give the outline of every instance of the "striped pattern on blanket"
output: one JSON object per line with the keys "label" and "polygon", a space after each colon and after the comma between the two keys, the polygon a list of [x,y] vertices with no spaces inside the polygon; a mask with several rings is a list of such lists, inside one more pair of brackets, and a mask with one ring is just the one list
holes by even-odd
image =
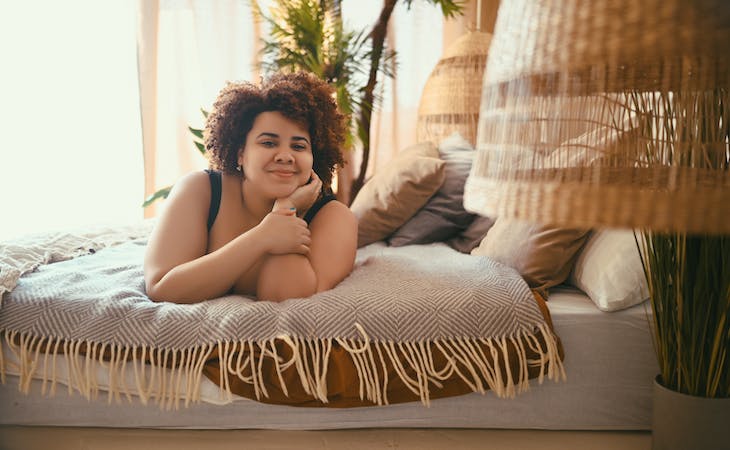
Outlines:
{"label": "striped pattern on blanket", "polygon": [[[284,393],[275,402],[286,403],[291,391],[320,403],[337,405],[328,378],[337,378],[340,365],[332,361],[333,355],[345,355],[350,373],[358,378],[354,394],[365,404],[387,404],[394,398],[419,399],[426,405],[446,379],[456,378],[471,391],[493,390],[499,396],[512,396],[528,387],[528,378],[546,375],[555,381],[563,377],[560,344],[529,288],[516,271],[487,258],[461,254],[443,245],[391,248],[379,243],[359,250],[354,272],[334,289],[306,298],[274,303],[233,295],[190,305],[151,302],[145,295],[141,264],[147,237],[140,237],[81,256],[43,265],[21,277],[12,291],[5,294],[0,309],[0,332],[14,355],[22,387],[34,376],[55,382],[49,360],[67,357],[76,389],[89,396],[93,394],[95,372],[86,366],[101,362],[113,380],[120,379],[127,363],[135,365],[136,386],[114,385],[109,389],[139,396],[144,402],[152,391],[159,402],[168,406],[196,400],[201,373],[214,379],[226,395],[239,394],[269,402],[273,391]],[[410,398],[393,394],[387,383],[408,391]],[[0,353],[0,372],[4,373],[3,358]],[[312,404],[298,399],[292,404]]]}

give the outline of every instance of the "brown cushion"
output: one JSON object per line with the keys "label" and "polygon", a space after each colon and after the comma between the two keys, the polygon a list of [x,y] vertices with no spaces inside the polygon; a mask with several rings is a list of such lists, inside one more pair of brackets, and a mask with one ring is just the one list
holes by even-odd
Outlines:
{"label": "brown cushion", "polygon": [[361,189],[351,205],[351,209],[358,219],[358,247],[385,239],[415,214],[441,186],[445,176],[445,163],[438,158],[439,152],[431,142],[414,145],[402,151],[372,177]]}
{"label": "brown cushion", "polygon": [[547,225],[537,224],[499,217],[478,246],[470,254],[487,256],[515,269],[520,273],[530,286],[545,294],[546,290],[565,281],[570,273],[577,253],[587,238],[588,230],[565,229]]}
{"label": "brown cushion", "polygon": [[397,247],[406,245],[421,244],[444,241],[465,230],[474,219],[475,215],[464,210],[463,202],[464,184],[471,168],[475,152],[473,146],[458,133],[454,133],[439,144],[438,149],[440,157],[445,161],[444,181],[438,190],[419,211],[389,237],[388,241],[391,246]]}

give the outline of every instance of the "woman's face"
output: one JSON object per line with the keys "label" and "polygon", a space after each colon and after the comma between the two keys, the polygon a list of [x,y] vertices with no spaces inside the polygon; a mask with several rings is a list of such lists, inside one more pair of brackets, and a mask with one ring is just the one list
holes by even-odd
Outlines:
{"label": "woman's face", "polygon": [[242,165],[245,179],[258,187],[264,195],[273,199],[287,197],[298,187],[307,183],[311,174],[313,162],[313,157],[310,134],[297,123],[287,118],[279,112],[271,111],[258,114],[248,135],[243,149],[239,152],[238,163]]}

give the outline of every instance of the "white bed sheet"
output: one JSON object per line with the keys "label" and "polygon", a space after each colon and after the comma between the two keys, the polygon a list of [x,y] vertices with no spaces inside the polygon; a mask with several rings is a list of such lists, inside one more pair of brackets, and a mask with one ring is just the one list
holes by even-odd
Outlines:
{"label": "white bed sheet", "polygon": [[15,425],[133,427],[208,429],[334,429],[388,427],[496,428],[575,430],[648,430],[651,426],[651,403],[652,381],[658,370],[652,346],[645,303],[620,312],[600,312],[584,293],[571,288],[556,288],[551,293],[548,304],[557,334],[561,337],[565,351],[566,383],[547,382],[540,385],[531,379],[531,390],[513,399],[500,399],[491,394],[472,394],[432,401],[430,409],[419,403],[397,404],[392,406],[341,409],[292,407],[263,404],[243,398],[220,399],[216,385],[206,379],[202,387],[203,402],[173,411],[164,411],[154,404],[142,405],[138,400],[109,403],[105,394],[90,402],[76,392],[69,396],[65,387],[50,398],[39,393],[41,381],[35,381],[28,396],[18,392],[18,377],[9,374],[5,385],[0,385],[0,425]]}

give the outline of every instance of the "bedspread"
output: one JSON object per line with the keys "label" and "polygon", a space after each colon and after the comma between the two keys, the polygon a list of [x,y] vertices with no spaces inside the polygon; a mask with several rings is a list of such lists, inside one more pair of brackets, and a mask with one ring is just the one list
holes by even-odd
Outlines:
{"label": "bedspread", "polygon": [[[487,258],[461,254],[443,245],[390,248],[378,243],[359,250],[354,272],[335,288],[309,297],[272,304],[235,294],[190,305],[151,302],[144,292],[142,261],[147,237],[127,232],[127,239],[109,239],[82,253],[70,246],[71,258],[57,250],[57,262],[39,261],[36,267],[23,260],[26,272],[3,298],[0,310],[0,330],[20,366],[13,369],[20,374],[21,390],[33,376],[55,384],[55,359],[66,358],[71,385],[89,397],[97,393],[93,364],[100,364],[109,372],[110,392],[132,394],[171,407],[197,400],[200,377],[206,375],[218,384],[225,395],[239,394],[262,401],[307,406],[350,406],[419,400],[428,405],[431,398],[490,390],[506,398],[528,388],[530,378],[563,378],[561,344],[551,329],[549,315],[516,271]],[[122,375],[129,365],[134,366],[135,382],[130,387]],[[6,371],[0,350],[0,374]]]}

